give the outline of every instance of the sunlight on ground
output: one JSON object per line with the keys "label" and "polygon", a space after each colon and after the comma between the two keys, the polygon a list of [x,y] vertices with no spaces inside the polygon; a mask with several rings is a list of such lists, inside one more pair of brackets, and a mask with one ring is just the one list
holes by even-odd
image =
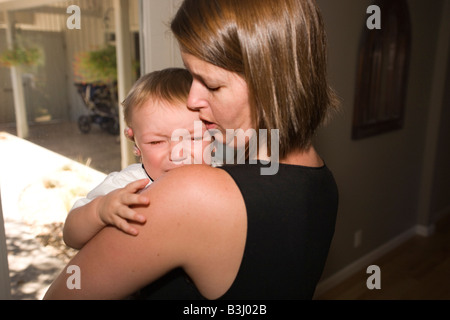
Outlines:
{"label": "sunlight on ground", "polygon": [[69,210],[77,199],[86,195],[88,191],[103,181],[106,175],[65,157],[22,139],[4,132],[0,132],[0,185],[8,253],[8,258],[11,281],[11,294],[13,299],[41,299],[51,282],[66,264],[75,251],[67,249],[61,240],[62,225]]}

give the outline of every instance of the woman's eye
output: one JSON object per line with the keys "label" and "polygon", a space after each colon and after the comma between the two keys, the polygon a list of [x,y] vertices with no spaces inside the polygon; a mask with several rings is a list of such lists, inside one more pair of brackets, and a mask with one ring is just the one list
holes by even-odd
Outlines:
{"label": "woman's eye", "polygon": [[192,137],[191,140],[196,141],[200,141],[204,138],[201,136],[197,137]]}
{"label": "woman's eye", "polygon": [[194,79],[194,81],[198,81],[201,85],[209,91],[214,92],[214,91],[218,91],[221,87],[222,86],[215,86],[214,84],[208,83],[203,79],[199,77],[200,78]]}
{"label": "woman's eye", "polygon": [[152,141],[148,144],[153,145],[158,145],[163,143],[165,141]]}
{"label": "woman's eye", "polygon": [[206,86],[208,90],[214,92],[214,91],[218,91],[220,89],[220,85],[219,87],[212,87]]}
{"label": "woman's eye", "polygon": [[204,86],[208,89],[206,90],[212,91],[216,91],[220,89],[221,87],[222,86],[217,86],[209,84],[208,84],[205,82],[203,82]]}

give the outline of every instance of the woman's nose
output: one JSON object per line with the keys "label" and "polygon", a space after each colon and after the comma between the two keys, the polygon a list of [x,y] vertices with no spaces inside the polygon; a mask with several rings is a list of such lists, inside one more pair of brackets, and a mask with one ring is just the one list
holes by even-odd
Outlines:
{"label": "woman's nose", "polygon": [[206,107],[205,95],[207,93],[204,87],[198,80],[194,79],[192,83],[187,101],[187,104],[188,108],[194,111],[198,111],[202,108]]}

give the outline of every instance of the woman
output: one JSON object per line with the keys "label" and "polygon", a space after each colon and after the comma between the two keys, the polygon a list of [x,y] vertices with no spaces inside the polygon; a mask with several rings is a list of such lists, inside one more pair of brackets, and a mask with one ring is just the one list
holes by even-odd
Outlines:
{"label": "woman", "polygon": [[[258,149],[255,157],[259,160],[279,161],[278,171],[272,175],[261,175],[262,163],[229,165],[218,168],[203,166],[187,166],[170,171],[144,191],[151,201],[149,206],[135,209],[147,217],[147,223],[139,226],[139,237],[128,236],[112,228],[104,228],[68,264],[80,267],[81,290],[69,290],[65,284],[70,275],[64,271],[51,286],[45,298],[92,298],[111,299],[124,298],[139,290],[144,298],[269,299],[311,299],[324,267],[335,225],[338,197],[336,184],[331,173],[311,144],[314,133],[335,106],[335,100],[326,78],[326,50],[324,29],[318,8],[313,0],[185,0],[171,24],[171,28],[179,42],[184,63],[194,78],[188,100],[188,107],[199,112],[202,120],[208,128],[220,133],[225,144],[238,144],[226,131],[267,129],[268,135],[278,128],[279,152],[269,155]],[[247,158],[251,161],[254,154],[247,152]]]}

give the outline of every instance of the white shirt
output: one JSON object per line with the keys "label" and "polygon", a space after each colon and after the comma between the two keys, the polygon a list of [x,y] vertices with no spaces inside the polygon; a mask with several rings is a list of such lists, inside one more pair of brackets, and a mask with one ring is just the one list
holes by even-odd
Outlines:
{"label": "white shirt", "polygon": [[[141,163],[137,163],[129,166],[119,172],[113,172],[108,175],[101,184],[96,187],[87,194],[86,198],[82,198],[76,201],[72,208],[72,210],[87,204],[97,197],[105,195],[117,189],[122,188],[134,181],[142,179],[149,178]],[[147,186],[151,184],[152,180],[151,179]]]}

